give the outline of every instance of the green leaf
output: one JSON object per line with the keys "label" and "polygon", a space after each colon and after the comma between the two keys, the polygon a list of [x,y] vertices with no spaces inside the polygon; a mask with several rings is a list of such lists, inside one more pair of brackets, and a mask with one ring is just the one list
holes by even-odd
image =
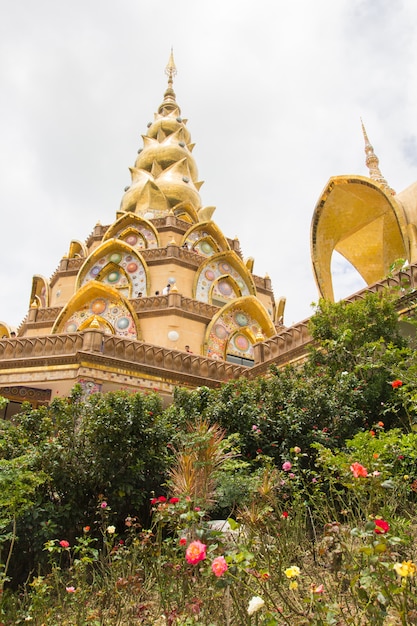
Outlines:
{"label": "green leaf", "polygon": [[232,518],[227,518],[227,521],[232,531],[235,531],[240,528],[241,524]]}

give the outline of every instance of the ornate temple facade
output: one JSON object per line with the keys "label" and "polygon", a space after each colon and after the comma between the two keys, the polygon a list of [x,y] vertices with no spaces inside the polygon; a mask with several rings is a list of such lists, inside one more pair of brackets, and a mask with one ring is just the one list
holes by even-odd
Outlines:
{"label": "ornate temple facade", "polygon": [[[86,392],[121,390],[158,392],[169,401],[175,387],[217,386],[228,380],[266,374],[272,362],[279,366],[304,358],[311,339],[306,320],[288,328],[283,325],[285,298],[274,299],[270,278],[253,275],[253,259],[243,259],[238,240],[226,237],[213,220],[214,207],[202,207],[199,181],[190,133],[176,100],[172,82],[176,72],[172,53],[167,67],[168,85],[153,122],[149,124],[132,168],[130,185],[126,189],[112,225],[96,225],[85,243],[73,240],[50,280],[36,274],[33,279],[28,312],[15,337],[7,323],[0,323],[0,395],[9,399],[8,416],[26,399],[35,407],[68,394],[77,382]],[[320,295],[333,300],[331,256],[336,249],[354,266],[372,291],[405,283],[413,290],[417,284],[417,183],[396,196],[380,173],[378,160],[363,128],[369,176],[340,176],[331,178],[318,202],[312,219],[311,240],[313,268]],[[387,278],[391,267],[400,260],[410,262],[407,269]]]}
{"label": "ornate temple facade", "polygon": [[33,278],[29,310],[14,339],[5,323],[0,328],[0,395],[16,400],[27,399],[35,403],[49,402],[51,398],[68,394],[75,383],[81,383],[87,391],[124,389],[133,390],[155,390],[169,397],[176,385],[197,386],[203,384],[214,385],[240,375],[255,363],[255,346],[276,334],[282,324],[284,301],[275,302],[270,279],[253,275],[253,259],[243,259],[238,240],[226,237],[213,220],[214,207],[202,207],[197,166],[192,153],[194,145],[174,93],[173,80],[176,71],[172,54],[167,69],[168,85],[153,122],[149,124],[134,164],[130,169],[132,183],[126,188],[113,224],[105,226],[97,224],[85,243],[73,240],[50,280],[38,275]]}

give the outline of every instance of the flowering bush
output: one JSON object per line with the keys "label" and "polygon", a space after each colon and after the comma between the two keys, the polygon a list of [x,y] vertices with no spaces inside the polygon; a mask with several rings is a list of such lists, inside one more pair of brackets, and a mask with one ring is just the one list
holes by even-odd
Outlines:
{"label": "flowering bush", "polygon": [[[14,594],[7,589],[0,597],[0,623],[75,624],[127,623],[172,626],[199,624],[258,624],[263,626],[361,624],[416,624],[416,540],[417,449],[416,354],[405,347],[397,328],[393,307],[376,296],[351,306],[321,303],[311,323],[317,344],[303,366],[281,370],[273,367],[267,379],[232,381],[218,389],[176,390],[174,404],[162,412],[160,398],[122,393],[92,396],[87,404],[76,389],[71,398],[34,411],[26,407],[17,424],[6,425],[0,433],[1,474],[2,560],[11,566],[2,579],[13,577],[12,583],[25,582],[28,572],[17,569],[23,564],[38,574],[27,582],[23,593]],[[215,518],[229,518],[227,526]]]}

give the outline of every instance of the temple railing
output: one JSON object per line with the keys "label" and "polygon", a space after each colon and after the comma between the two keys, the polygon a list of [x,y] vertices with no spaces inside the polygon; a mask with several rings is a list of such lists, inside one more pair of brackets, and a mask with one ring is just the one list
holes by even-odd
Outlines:
{"label": "temple railing", "polygon": [[[306,358],[309,346],[313,341],[308,326],[309,318],[290,327],[286,328],[271,338],[254,346],[255,366],[247,371],[245,375],[251,378],[266,373],[272,364],[279,366],[294,362],[301,361]],[[364,288],[345,299],[346,302],[352,302],[363,299],[368,292],[381,293],[388,290],[398,297],[396,308],[400,314],[415,307],[417,302],[417,264],[413,264],[392,276]]]}
{"label": "temple railing", "polygon": [[242,366],[190,353],[169,349],[115,336],[110,336],[97,329],[90,329],[82,332],[59,335],[50,335],[42,337],[27,337],[0,340],[0,370],[11,369],[22,364],[27,368],[35,368],[39,365],[52,365],[66,362],[71,363],[92,360],[101,370],[111,365],[119,370],[139,373],[144,371],[164,373],[165,378],[176,378],[180,380],[193,379],[194,383],[207,384],[224,382],[242,376],[246,368]]}

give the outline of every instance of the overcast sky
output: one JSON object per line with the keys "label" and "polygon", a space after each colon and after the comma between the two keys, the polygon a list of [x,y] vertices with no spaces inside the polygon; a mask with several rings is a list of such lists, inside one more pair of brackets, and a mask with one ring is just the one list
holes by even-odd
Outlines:
{"label": "overcast sky", "polygon": [[[276,297],[287,297],[285,321],[287,325],[309,316],[318,297],[310,262],[310,223],[317,200],[331,175],[367,173],[360,123],[361,115],[388,183],[399,193],[417,179],[417,0],[409,0],[244,0],[180,0],[170,1],[118,0],[0,0],[0,320],[17,327],[28,310],[32,275],[51,276],[74,238],[84,242],[97,221],[108,225],[114,221],[125,186],[130,182],[128,167],[133,164],[149,122],[161,102],[167,84],[164,72],[172,45],[178,72],[174,84],[177,100],[191,132],[200,179],[206,181],[200,191],[203,206],[217,206],[213,219],[228,237],[239,236],[244,257],[255,257],[254,273],[271,276]],[[339,298],[356,291],[361,283],[340,264],[335,291]]]}

